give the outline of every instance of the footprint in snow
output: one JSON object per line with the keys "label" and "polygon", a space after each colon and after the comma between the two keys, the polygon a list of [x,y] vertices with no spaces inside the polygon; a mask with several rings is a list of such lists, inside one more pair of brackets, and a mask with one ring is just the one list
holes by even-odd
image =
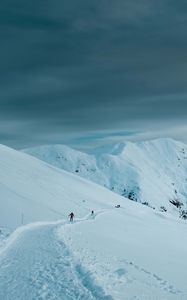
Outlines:
{"label": "footprint in snow", "polygon": [[184,293],[181,290],[177,289],[172,285],[168,282],[157,275],[153,273],[152,273],[145,269],[140,267],[132,262],[133,261],[128,262],[127,260],[124,260],[125,263],[131,266],[137,270],[144,273],[148,276],[154,278],[159,286],[160,286],[160,288],[172,294],[178,295]]}

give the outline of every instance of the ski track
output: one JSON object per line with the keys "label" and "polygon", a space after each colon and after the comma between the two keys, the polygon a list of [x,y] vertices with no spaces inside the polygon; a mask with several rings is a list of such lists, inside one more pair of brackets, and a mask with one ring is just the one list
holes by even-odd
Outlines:
{"label": "ski track", "polygon": [[[117,289],[126,287],[127,292],[131,285],[137,285],[142,284],[141,292],[139,296],[135,295],[131,298],[127,299],[140,300],[150,300],[150,289],[153,291],[163,291],[162,293],[163,297],[162,300],[166,299],[185,300],[187,299],[187,293],[178,288],[173,284],[159,275],[155,273],[150,271],[130,260],[124,259],[110,258],[110,262],[116,263],[118,267],[112,271],[110,265],[108,268],[107,263],[103,262],[103,266],[100,266],[99,271],[97,265],[101,264],[97,260],[93,252],[93,257],[90,256],[85,249],[80,249],[82,254],[81,261],[82,265],[89,269],[92,274],[97,274],[97,278],[105,279],[105,285],[106,289],[112,294],[112,290],[116,285]],[[93,219],[99,214],[107,212],[109,210],[102,210],[104,211],[97,212],[93,218]],[[156,295],[153,294],[151,299],[158,300]],[[85,221],[89,219],[88,218],[81,220],[81,221]],[[118,299],[116,296],[114,299]],[[112,281],[112,286],[110,285]]]}
{"label": "ski track", "polygon": [[64,243],[56,238],[56,230],[58,225],[51,224],[36,226],[22,232],[0,256],[0,299],[3,300],[57,300],[97,300],[112,300],[112,296],[106,296],[101,287],[96,285],[90,273],[85,270],[81,265],[74,260],[72,254]]}
{"label": "ski track", "polygon": [[[105,213],[107,209],[95,213],[92,217],[89,215],[82,219],[77,219],[71,224],[68,222],[60,222],[41,224],[34,223],[22,228],[15,238],[14,232],[7,247],[5,244],[5,250],[0,253],[0,300],[86,300],[113,300],[112,296],[106,295],[101,287],[96,284],[91,272],[87,270],[85,264],[84,266],[75,260],[73,255],[64,242],[58,238],[57,231],[59,227],[67,224],[72,225],[80,222],[84,222],[95,218],[97,215]],[[121,267],[112,274],[114,286],[121,280],[125,284],[138,280],[139,274],[143,274],[143,282],[149,289],[150,286],[164,291],[172,296],[176,296],[178,300],[187,299],[187,295],[182,291],[156,274],[151,272],[129,260],[124,259],[118,261]],[[143,299],[133,295],[133,300],[141,300]],[[135,276],[131,274],[131,269],[137,272]],[[107,272],[107,267],[104,271]]]}

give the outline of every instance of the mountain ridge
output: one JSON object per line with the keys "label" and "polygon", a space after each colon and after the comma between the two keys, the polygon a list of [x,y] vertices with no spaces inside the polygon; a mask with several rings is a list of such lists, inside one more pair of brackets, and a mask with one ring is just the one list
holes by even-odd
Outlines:
{"label": "mountain ridge", "polygon": [[[37,221],[51,221],[63,218],[67,218],[68,214],[73,210],[80,217],[91,212],[92,209],[100,209],[110,207],[121,201],[121,197],[109,191],[103,187],[69,172],[54,167],[49,164],[27,154],[15,150],[0,144],[0,185],[1,203],[0,218],[1,222],[0,227],[12,228],[13,229],[24,224]],[[96,190],[96,194],[92,193]]]}
{"label": "mountain ridge", "polygon": [[[1,223],[0,232],[0,299],[7,299],[57,299],[78,299],[92,300],[105,299],[123,300],[125,295],[126,299],[149,300],[157,299],[176,300],[185,300],[187,295],[186,284],[186,252],[187,248],[186,221],[174,216],[168,212],[160,212],[126,199],[95,183],[60,169],[27,154],[19,152],[4,146],[0,146],[0,201],[1,205],[0,216]],[[106,163],[111,163],[109,171],[118,164],[122,166],[118,156],[105,156],[104,167],[108,170]],[[75,214],[74,222],[69,222],[68,215],[72,210]],[[116,204],[120,204],[120,208],[116,208]],[[6,232],[2,227],[6,225]],[[14,228],[18,228],[11,234]],[[91,215],[91,210],[95,211]]]}
{"label": "mountain ridge", "polygon": [[179,198],[185,206],[187,202],[187,145],[169,138],[163,138],[142,142],[122,142],[110,145],[99,147],[87,153],[76,150],[64,145],[48,145],[22,150],[25,152],[49,163],[57,167],[76,174],[95,182],[115,192],[132,200],[147,204],[158,209],[162,206],[171,211],[176,211],[171,202],[174,198]]}

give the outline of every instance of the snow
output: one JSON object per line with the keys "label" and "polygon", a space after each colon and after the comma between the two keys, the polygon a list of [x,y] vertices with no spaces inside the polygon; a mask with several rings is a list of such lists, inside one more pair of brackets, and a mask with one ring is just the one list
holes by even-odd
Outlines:
{"label": "snow", "polygon": [[63,300],[78,299],[89,300],[96,299],[112,299],[106,296],[100,287],[98,287],[91,282],[91,278],[87,273],[87,282],[90,282],[88,287],[83,281],[84,269],[82,268],[73,261],[72,256],[64,243],[55,238],[55,230],[58,223],[56,224],[39,224],[26,226],[25,228],[14,233],[14,237],[10,239],[9,244],[4,252],[0,255],[0,299],[5,299],[9,300],[16,299],[65,299]]}
{"label": "snow", "polygon": [[180,221],[169,215],[161,213],[156,213],[145,206],[135,211],[136,203],[127,202],[128,204],[118,209],[114,208],[96,211],[93,218],[90,214],[81,219],[76,219],[72,224],[67,221],[49,222],[40,222],[20,227],[9,237],[4,246],[0,250],[0,299],[14,300],[23,299],[33,300],[37,299],[64,300],[84,299],[89,300],[125,300],[155,300],[159,299],[168,300],[187,300],[186,271],[187,265],[186,261],[187,241],[186,233],[187,225],[186,221]]}
{"label": "snow", "polygon": [[177,198],[184,203],[184,209],[186,208],[187,190],[187,145],[170,139],[158,139],[150,141],[134,143],[130,142],[125,142],[104,146],[93,150],[89,153],[84,153],[63,145],[53,145],[43,146],[22,150],[25,152],[49,163],[55,166],[73,173],[97,183],[117,193],[126,197],[130,197],[134,200],[140,202],[148,202],[149,205],[159,210],[161,206],[165,206],[171,213],[178,214],[169,200]]}
{"label": "snow", "polygon": [[6,240],[9,236],[11,232],[12,231],[8,228],[4,227],[0,227],[0,244],[1,246],[4,245],[4,244]]}
{"label": "snow", "polygon": [[74,211],[76,216],[82,217],[93,209],[102,209],[112,207],[122,199],[116,194],[114,194],[104,188],[86,180],[66,172],[53,167],[37,159],[26,154],[22,153],[1,145],[0,148],[0,190],[1,196],[0,203],[1,207],[0,212],[0,226],[10,228],[12,230],[21,225],[37,221],[51,221],[66,218],[71,211]]}
{"label": "snow", "polygon": [[186,262],[187,240],[186,234],[187,224],[183,221],[177,222],[175,218],[143,209],[134,211],[133,207],[126,206],[119,209],[109,210],[97,215],[95,219],[91,219],[85,223],[83,222],[78,223],[74,226],[66,225],[59,228],[58,231],[59,238],[62,238],[66,245],[71,248],[74,254],[80,262],[89,273],[93,274],[97,284],[101,285],[106,293],[112,296],[113,299],[124,300],[136,299],[140,300],[161,299],[174,300],[183,300],[187,299],[186,273]]}
{"label": "snow", "polygon": [[[178,218],[171,212],[161,212],[127,199],[103,187],[85,179],[52,166],[27,154],[0,145],[0,189],[1,197],[0,224],[3,234],[0,240],[0,299],[13,300],[63,300],[125,300],[187,300],[186,274],[187,266],[186,254],[187,250],[187,221]],[[157,140],[151,144],[128,145],[112,150],[112,158],[116,166],[121,158],[129,153],[128,162],[130,166],[130,153],[134,157],[138,146],[140,157],[138,170],[133,164],[134,179],[139,180],[140,169],[149,162],[152,169],[156,168],[151,157],[162,150],[166,158],[165,170],[169,168],[169,161],[171,161],[171,141],[163,141],[162,145],[157,146]],[[75,214],[75,219],[72,224],[67,220],[67,216],[72,210]],[[161,161],[157,165],[158,173],[163,166]],[[174,158],[177,150],[173,147]],[[168,190],[162,184],[164,192]],[[120,204],[120,208],[115,208],[116,204]],[[90,214],[94,209],[94,216]],[[141,154],[147,151],[147,155]],[[162,202],[158,197],[157,201]]]}

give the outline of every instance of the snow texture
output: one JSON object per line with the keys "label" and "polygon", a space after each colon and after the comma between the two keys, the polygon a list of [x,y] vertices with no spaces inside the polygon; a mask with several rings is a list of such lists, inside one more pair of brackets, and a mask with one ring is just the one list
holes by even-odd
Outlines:
{"label": "snow texture", "polygon": [[4,146],[0,146],[0,192],[1,196],[0,203],[1,207],[0,212],[0,227],[6,227],[10,229],[14,229],[21,225],[36,221],[49,221],[58,220],[63,218],[67,218],[68,214],[73,210],[76,216],[82,217],[93,209],[102,209],[112,207],[122,199],[118,195],[111,192],[104,188],[86,180],[56,168],[26,154],[14,150]]}
{"label": "snow texture", "polygon": [[92,300],[96,299],[111,300],[112,297],[105,295],[101,287],[95,284],[91,276],[84,268],[74,261],[72,254],[63,242],[55,238],[55,230],[57,225],[48,224],[44,225],[40,224],[34,224],[16,231],[10,239],[7,246],[2,251],[0,258],[0,299],[12,300],[15,299],[21,299],[38,300],[43,299],[58,300],[56,299],[70,300],[75,299]]}
{"label": "snow texture", "polygon": [[[94,217],[89,215],[72,223],[65,221],[46,223],[35,223],[18,228],[8,239],[0,251],[0,299],[13,300],[24,299],[75,300],[79,299],[92,300],[120,300],[124,299],[149,300],[161,299],[166,300],[187,300],[186,275],[186,252],[187,248],[186,225],[184,221],[179,222],[173,217],[161,217],[144,207],[139,213],[135,212],[131,206],[119,209],[113,208],[95,212]],[[172,240],[168,235],[172,230]]]}
{"label": "snow texture", "polygon": [[85,153],[75,150],[63,145],[54,145],[35,147],[23,151],[55,166],[73,173],[97,183],[108,188],[113,191],[132,200],[148,204],[150,206],[159,209],[162,205],[168,210],[175,214],[175,210],[170,200],[178,198],[183,204],[186,209],[187,197],[187,145],[170,139],[160,139],[150,141],[134,143],[130,142],[120,143],[97,148],[90,153]]}
{"label": "snow texture", "polygon": [[[0,226],[2,236],[0,240],[0,299],[5,300],[75,300],[79,299],[92,300],[187,300],[186,276],[187,264],[186,256],[187,250],[187,222],[168,212],[160,212],[127,199],[103,187],[72,174],[54,167],[29,155],[14,150],[0,145],[0,191],[1,195]],[[72,210],[75,214],[75,219],[72,224],[67,220],[67,216]],[[114,207],[120,203],[119,209]],[[90,211],[94,209],[94,216]],[[158,201],[162,202],[159,197]]]}

